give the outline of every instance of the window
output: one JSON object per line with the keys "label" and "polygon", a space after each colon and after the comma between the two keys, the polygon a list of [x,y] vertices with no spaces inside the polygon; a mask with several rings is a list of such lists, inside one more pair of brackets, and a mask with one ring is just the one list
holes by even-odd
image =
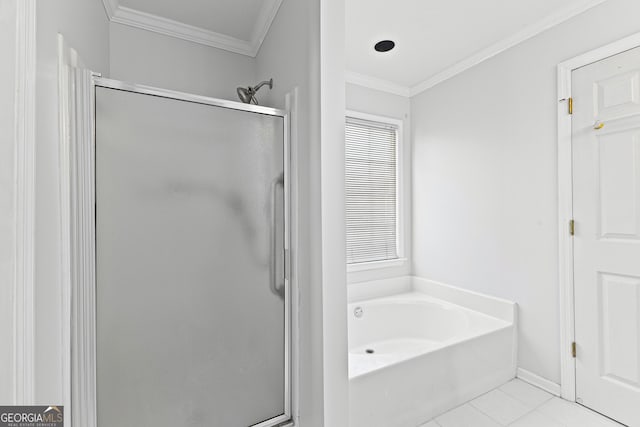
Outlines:
{"label": "window", "polygon": [[401,122],[374,117],[366,115],[349,113],[346,119],[345,137],[346,199],[347,264],[380,263],[401,258],[398,192],[398,169],[399,137]]}

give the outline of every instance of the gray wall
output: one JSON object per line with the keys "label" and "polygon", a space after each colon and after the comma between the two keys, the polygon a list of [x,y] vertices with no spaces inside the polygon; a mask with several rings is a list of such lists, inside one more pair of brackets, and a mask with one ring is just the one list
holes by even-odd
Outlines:
{"label": "gray wall", "polygon": [[236,87],[254,84],[256,77],[256,62],[254,58],[132,27],[115,23],[110,23],[110,78],[185,92],[225,99],[237,100]]}
{"label": "gray wall", "polygon": [[491,59],[413,98],[411,103],[414,145],[414,266],[416,275],[519,302],[520,309],[519,366],[559,384],[560,372],[557,224],[556,64],[582,53],[640,31],[640,2],[633,0],[610,0]]}

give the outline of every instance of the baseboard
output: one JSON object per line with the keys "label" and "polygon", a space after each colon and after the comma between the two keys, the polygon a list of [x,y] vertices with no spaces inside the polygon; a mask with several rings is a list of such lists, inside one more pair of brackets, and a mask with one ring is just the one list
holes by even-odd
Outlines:
{"label": "baseboard", "polygon": [[561,396],[561,388],[560,384],[558,384],[537,375],[531,372],[521,368],[517,368],[517,378],[518,378],[532,385],[542,389],[556,396]]}

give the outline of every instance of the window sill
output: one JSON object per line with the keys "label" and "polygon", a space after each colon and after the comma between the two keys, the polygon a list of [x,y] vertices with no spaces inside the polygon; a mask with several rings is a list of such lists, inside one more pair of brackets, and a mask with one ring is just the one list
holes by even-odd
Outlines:
{"label": "window sill", "polygon": [[347,264],[347,273],[354,272],[372,270],[394,267],[404,266],[407,261],[407,258],[399,258],[395,259],[382,261],[369,262],[353,264]]}

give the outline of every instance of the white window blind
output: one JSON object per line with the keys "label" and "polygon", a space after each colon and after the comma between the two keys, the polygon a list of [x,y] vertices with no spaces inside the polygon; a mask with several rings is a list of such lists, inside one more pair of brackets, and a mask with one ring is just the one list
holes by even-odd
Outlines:
{"label": "white window blind", "polygon": [[347,117],[345,134],[346,198],[347,264],[389,260],[398,258],[397,213],[397,158],[398,128],[394,125]]}

